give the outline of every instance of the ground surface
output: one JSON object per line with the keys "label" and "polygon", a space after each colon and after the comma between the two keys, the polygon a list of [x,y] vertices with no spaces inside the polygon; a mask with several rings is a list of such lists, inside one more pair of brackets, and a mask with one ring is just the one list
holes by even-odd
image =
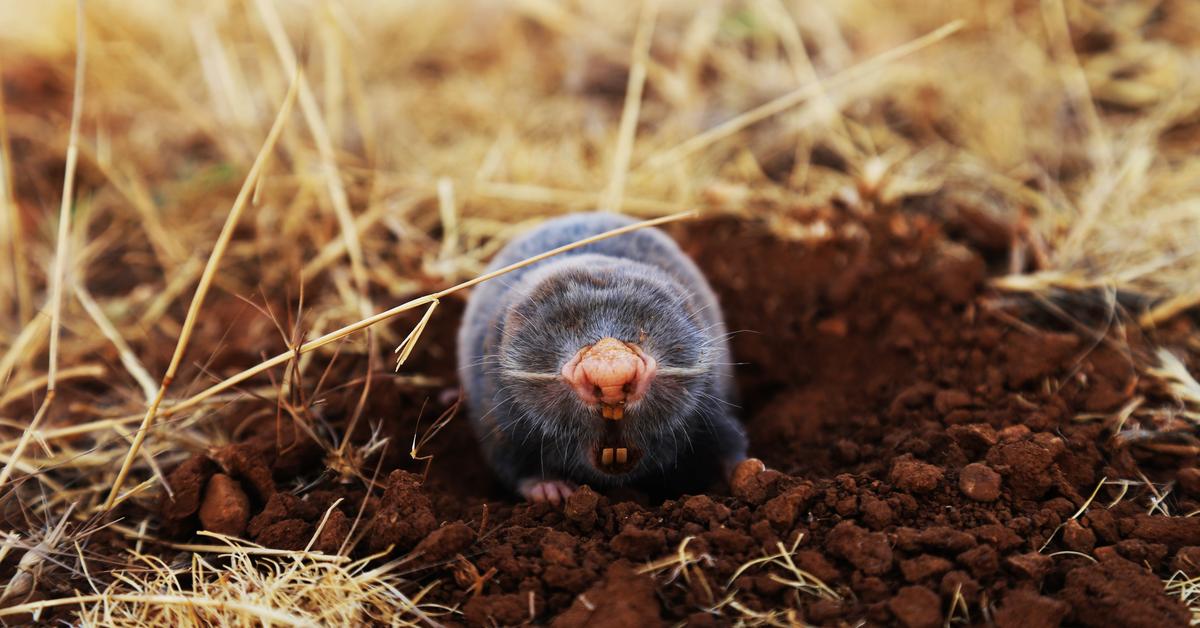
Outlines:
{"label": "ground surface", "polygon": [[[671,231],[703,266],[723,301],[733,338],[743,410],[755,454],[770,468],[704,494],[651,504],[640,494],[579,491],[562,507],[519,504],[496,487],[478,455],[463,416],[455,418],[431,440],[428,481],[403,449],[454,401],[452,396],[385,381],[375,385],[367,413],[390,417],[383,430],[394,438],[379,467],[384,493],[367,498],[363,518],[368,531],[354,552],[415,552],[408,568],[417,583],[437,583],[427,598],[462,610],[440,620],[477,625],[535,622],[580,625],[728,624],[740,619],[837,625],[941,626],[950,616],[976,626],[1186,625],[1191,617],[1183,604],[1164,593],[1162,579],[1177,569],[1195,575],[1200,567],[1200,517],[1182,516],[1200,510],[1200,478],[1192,458],[1142,450],[1112,437],[1112,415],[1136,395],[1152,400],[1161,393],[1141,384],[1135,364],[1144,342],[1134,326],[1094,326],[1081,306],[1074,324],[1023,301],[987,291],[984,281],[1004,259],[1011,236],[1004,227],[962,215],[944,220],[916,208],[869,215],[817,210],[795,214],[816,238],[788,241],[754,220],[716,219],[678,226]],[[323,451],[284,433],[282,454],[273,418],[242,431],[258,435],[204,457],[195,457],[169,475],[178,497],[161,505],[168,531],[184,539],[204,521],[271,547],[304,548],[333,501],[342,496],[316,540],[316,550],[337,551],[363,504],[363,492],[320,478]],[[440,311],[413,368],[453,383],[451,333],[462,304],[453,302]],[[1181,319],[1154,333],[1167,346],[1193,332],[1193,321]],[[1153,490],[1170,492],[1155,509]]]}

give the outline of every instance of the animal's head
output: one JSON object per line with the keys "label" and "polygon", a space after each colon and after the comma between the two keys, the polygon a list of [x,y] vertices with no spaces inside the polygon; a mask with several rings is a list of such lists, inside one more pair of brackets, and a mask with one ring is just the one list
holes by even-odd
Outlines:
{"label": "animal's head", "polygon": [[634,477],[656,468],[667,468],[688,444],[694,426],[720,403],[712,394],[719,369],[714,360],[720,353],[714,342],[724,342],[723,329],[708,329],[679,282],[660,270],[635,262],[591,255],[582,255],[534,269],[514,289],[523,291],[504,318],[504,333],[494,365],[499,383],[499,402],[508,406],[509,432],[529,434],[523,446],[542,449],[597,485]]}

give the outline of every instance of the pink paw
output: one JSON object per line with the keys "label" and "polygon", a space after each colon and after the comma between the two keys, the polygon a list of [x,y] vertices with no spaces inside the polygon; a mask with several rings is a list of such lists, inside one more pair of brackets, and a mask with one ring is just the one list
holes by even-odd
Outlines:
{"label": "pink paw", "polygon": [[557,506],[566,500],[575,490],[575,486],[567,482],[556,480],[525,479],[519,483],[518,490],[525,499],[531,502],[548,502]]}

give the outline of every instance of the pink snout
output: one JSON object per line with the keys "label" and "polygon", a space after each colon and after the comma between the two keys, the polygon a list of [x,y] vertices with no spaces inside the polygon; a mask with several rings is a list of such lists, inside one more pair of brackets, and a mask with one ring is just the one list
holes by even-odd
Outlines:
{"label": "pink snout", "polygon": [[569,361],[565,364],[561,372],[565,380],[587,405],[603,404],[608,408],[602,408],[605,418],[620,419],[623,415],[623,409],[617,409],[643,397],[655,375],[657,366],[656,361],[637,346],[607,336],[592,345],[584,347]]}

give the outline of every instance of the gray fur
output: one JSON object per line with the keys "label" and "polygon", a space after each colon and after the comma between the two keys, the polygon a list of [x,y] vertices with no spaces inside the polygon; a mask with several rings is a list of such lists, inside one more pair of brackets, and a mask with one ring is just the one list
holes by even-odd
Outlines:
{"label": "gray fur", "polygon": [[[526,478],[565,480],[601,487],[632,483],[662,487],[694,485],[703,476],[712,476],[745,456],[746,440],[740,424],[730,415],[732,394],[731,361],[724,324],[714,294],[697,267],[666,234],[656,229],[643,229],[567,252],[480,285],[472,295],[459,334],[458,357],[472,424],[488,462],[510,488]],[[659,373],[644,398],[628,407],[623,424],[627,440],[645,453],[632,472],[619,477],[600,472],[589,462],[586,453],[600,441],[604,421],[578,399],[559,375],[562,365],[581,348],[607,336],[638,344],[658,361]],[[550,220],[508,244],[488,267],[493,270],[592,235],[632,223],[630,217],[588,212]]]}

